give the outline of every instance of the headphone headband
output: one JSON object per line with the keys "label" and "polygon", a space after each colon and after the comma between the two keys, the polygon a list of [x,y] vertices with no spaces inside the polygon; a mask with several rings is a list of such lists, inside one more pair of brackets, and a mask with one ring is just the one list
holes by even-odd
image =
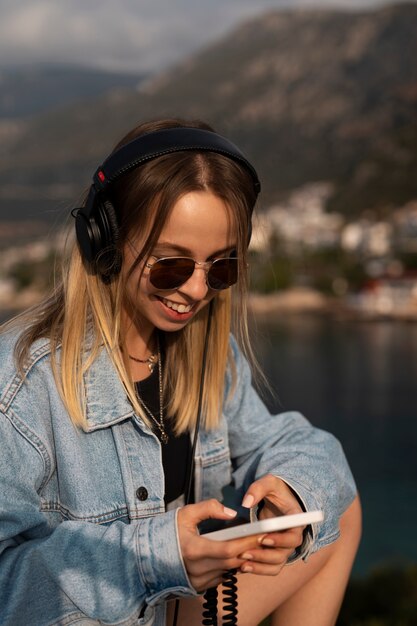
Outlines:
{"label": "headphone headband", "polygon": [[141,135],[124,145],[108,156],[102,165],[98,167],[93,177],[94,186],[96,193],[104,191],[109,185],[123,175],[145,163],[166,154],[184,151],[205,151],[219,153],[243,165],[252,176],[255,193],[259,194],[261,186],[256,171],[238,148],[227,139],[211,131],[196,128],[182,127],[158,130]]}
{"label": "headphone headband", "polygon": [[[211,152],[221,154],[243,166],[251,176],[256,197],[259,193],[261,186],[256,171],[238,148],[226,138],[211,131],[190,127],[179,127],[158,130],[141,135],[124,145],[108,156],[95,173],[85,206],[78,210],[76,218],[76,232],[81,251],[86,261],[92,265],[99,263],[99,256],[109,248],[114,249],[118,234],[117,213],[106,194],[110,185],[124,175],[145,163],[167,154],[184,151]],[[101,270],[96,268],[99,273],[106,273]],[[110,273],[119,271],[113,268]]]}

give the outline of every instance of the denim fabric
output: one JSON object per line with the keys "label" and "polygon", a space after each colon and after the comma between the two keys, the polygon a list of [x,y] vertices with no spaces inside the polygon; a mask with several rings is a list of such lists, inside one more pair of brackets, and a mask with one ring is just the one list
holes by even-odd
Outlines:
{"label": "denim fabric", "polygon": [[[106,352],[102,351],[85,377],[88,428],[82,431],[73,426],[55,385],[51,370],[49,342],[43,339],[34,344],[24,380],[16,370],[12,353],[16,337],[10,333],[2,336],[0,343],[0,594],[0,625],[7,626],[95,625],[99,624],[165,626],[165,600],[174,596],[193,596],[195,592],[188,579],[179,548],[175,511],[164,510],[164,483],[159,440],[134,412]],[[250,370],[232,340],[238,375],[238,383],[232,398],[225,402],[221,423],[215,431],[201,431],[196,454],[195,499],[222,498],[222,488],[233,480],[240,497],[253,480],[269,472],[281,477],[297,492],[306,510],[323,509],[326,521],[311,532],[303,547],[302,557],[337,539],[339,517],[354,498],[355,486],[340,445],[332,435],[314,428],[300,414],[291,412],[271,416],[251,386]],[[226,396],[231,381],[227,375]]]}

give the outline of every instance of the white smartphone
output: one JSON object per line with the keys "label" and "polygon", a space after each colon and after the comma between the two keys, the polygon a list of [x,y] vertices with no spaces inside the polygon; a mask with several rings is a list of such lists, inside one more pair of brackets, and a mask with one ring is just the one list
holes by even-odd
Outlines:
{"label": "white smartphone", "polygon": [[322,510],[307,512],[289,515],[283,515],[258,521],[251,523],[247,523],[218,530],[204,534],[204,537],[216,541],[221,541],[245,537],[250,535],[270,533],[296,527],[303,526],[323,521],[324,517]]}

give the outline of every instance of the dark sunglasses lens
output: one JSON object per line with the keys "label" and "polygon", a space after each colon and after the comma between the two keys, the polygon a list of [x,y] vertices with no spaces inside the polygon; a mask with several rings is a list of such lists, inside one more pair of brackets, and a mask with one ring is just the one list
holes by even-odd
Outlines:
{"label": "dark sunglasses lens", "polygon": [[150,270],[150,281],[152,285],[159,289],[174,289],[180,286],[190,278],[194,270],[194,260],[187,258],[178,258],[171,258],[161,259],[155,262]]}
{"label": "dark sunglasses lens", "polygon": [[226,289],[237,282],[238,274],[238,258],[227,258],[225,259],[219,259],[214,261],[207,275],[207,281],[210,288],[216,290]]}

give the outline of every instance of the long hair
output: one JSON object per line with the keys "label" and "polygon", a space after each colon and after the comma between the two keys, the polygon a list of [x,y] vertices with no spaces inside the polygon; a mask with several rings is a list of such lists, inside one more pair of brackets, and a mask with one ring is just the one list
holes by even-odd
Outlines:
{"label": "long hair", "polygon": [[[26,324],[15,349],[18,367],[22,371],[32,343],[42,336],[50,339],[52,366],[57,384],[72,420],[78,426],[86,426],[86,410],[83,377],[103,346],[107,350],[134,409],[145,421],[149,422],[137,398],[123,348],[124,330],[121,323],[122,310],[134,310],[135,302],[129,299],[126,283],[136,268],[148,258],[158,239],[172,208],[182,195],[194,191],[209,191],[222,199],[228,209],[237,237],[237,253],[240,263],[237,285],[218,293],[214,298],[212,310],[212,331],[209,340],[203,402],[205,428],[214,428],[219,422],[224,392],[225,373],[228,364],[235,382],[235,367],[229,344],[230,330],[234,331],[243,350],[249,357],[253,357],[248,336],[246,306],[247,284],[247,246],[251,211],[256,200],[251,177],[244,167],[224,156],[213,152],[184,151],[165,155],[141,165],[112,184],[110,196],[117,213],[119,228],[117,243],[123,266],[123,251],[134,234],[141,233],[144,242],[138,255],[128,272],[122,272],[108,282],[89,272],[83,261],[77,244],[73,244],[69,260],[63,268],[62,280],[52,295],[18,320]],[[208,306],[180,330],[164,334],[164,399],[168,414],[174,418],[176,432],[180,433],[193,428],[197,410],[203,348],[207,324]],[[124,137],[115,149],[145,133],[168,128],[192,127],[214,130],[202,122],[186,122],[175,118],[141,124]],[[232,307],[232,290],[235,297]]]}

